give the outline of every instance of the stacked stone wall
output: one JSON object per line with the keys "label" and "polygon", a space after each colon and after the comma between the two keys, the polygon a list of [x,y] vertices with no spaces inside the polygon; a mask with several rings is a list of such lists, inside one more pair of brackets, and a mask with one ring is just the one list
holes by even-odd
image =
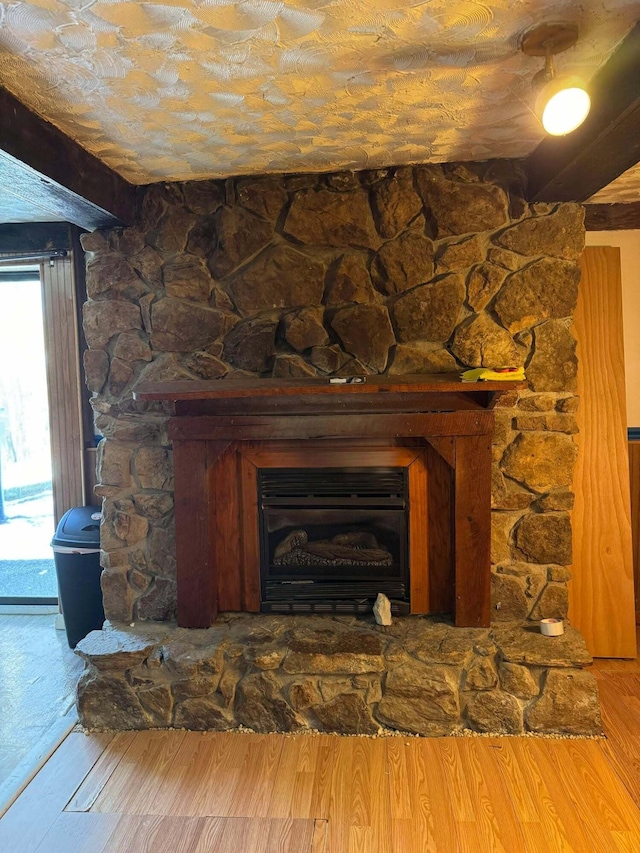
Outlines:
{"label": "stacked stone wall", "polygon": [[518,626],[497,626],[490,630],[456,628],[426,617],[404,617],[389,627],[376,626],[372,619],[345,617],[242,615],[219,620],[208,630],[187,630],[168,624],[113,628],[89,634],[76,648],[87,664],[77,692],[80,721],[89,728],[126,729],[174,727],[208,730],[223,730],[243,726],[259,732],[315,730],[355,735],[373,735],[384,729],[442,737],[465,730],[512,734],[528,732],[594,735],[602,733],[596,679],[583,668],[592,662],[581,636],[572,628],[559,638],[547,638]]}
{"label": "stacked stone wall", "polygon": [[107,617],[117,621],[172,619],[176,600],[171,446],[166,434],[167,410],[160,404],[136,404],[131,393],[142,380],[221,379],[245,374],[283,378],[445,372],[480,366],[525,365],[530,388],[505,400],[496,413],[493,477],[493,618],[498,622],[566,615],[571,543],[572,472],[574,464],[576,344],[570,329],[579,280],[578,259],[584,244],[583,212],[579,204],[525,204],[517,164],[499,163],[409,167],[371,172],[253,178],[157,185],[141,190],[139,217],[135,227],[85,235],[88,300],[83,309],[87,346],[85,367],[98,429],[104,437],[98,452],[98,492],[104,499],[102,583]]}

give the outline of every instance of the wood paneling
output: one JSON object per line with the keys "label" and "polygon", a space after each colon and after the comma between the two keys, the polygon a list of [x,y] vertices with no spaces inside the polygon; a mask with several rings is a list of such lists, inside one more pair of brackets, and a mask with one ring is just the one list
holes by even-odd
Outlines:
{"label": "wood paneling", "polygon": [[56,523],[67,509],[85,504],[84,444],[81,395],[83,386],[79,360],[77,311],[72,259],[65,258],[41,265],[45,346],[47,358],[47,380],[49,397],[54,513]]}
{"label": "wood paneling", "polygon": [[591,654],[604,657],[634,657],[636,650],[626,414],[619,249],[588,246],[582,257],[582,278],[574,321],[578,347],[578,391],[580,402],[577,417],[580,431],[577,437],[578,455],[574,478],[575,506],[573,514],[574,548],[573,580],[570,586],[570,618],[583,634]]}
{"label": "wood paneling", "polygon": [[635,597],[636,622],[640,625],[640,441],[634,441],[628,443],[629,459],[631,502],[630,501],[631,511],[632,542],[633,554],[633,570]]}
{"label": "wood paneling", "polygon": [[[423,451],[408,467],[409,489],[409,551],[411,612],[417,614],[427,614],[430,608],[428,542],[428,514],[427,469]],[[454,579],[450,576],[449,583]]]}
{"label": "wood paneling", "polygon": [[454,471],[454,499],[453,503],[454,523],[455,600],[454,614],[456,626],[484,626],[490,624],[490,536],[485,535],[491,530],[491,435],[461,436],[456,438],[456,463]]}
{"label": "wood paneling", "polygon": [[[454,609],[454,571],[453,530],[454,526],[453,509],[453,469],[433,447],[429,446],[426,450],[428,497],[428,547],[430,608],[432,612],[442,614],[452,614]],[[455,447],[451,452],[455,458]]]}

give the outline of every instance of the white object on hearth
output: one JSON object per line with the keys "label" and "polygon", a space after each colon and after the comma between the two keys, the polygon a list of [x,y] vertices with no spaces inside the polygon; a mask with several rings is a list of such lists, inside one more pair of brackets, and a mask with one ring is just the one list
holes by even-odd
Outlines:
{"label": "white object on hearth", "polygon": [[378,593],[376,600],[373,606],[373,612],[377,624],[387,626],[392,624],[391,607],[390,601],[386,595],[382,593]]}
{"label": "white object on hearth", "polygon": [[561,636],[564,632],[563,620],[555,618],[548,618],[540,620],[540,629],[542,634],[546,636]]}

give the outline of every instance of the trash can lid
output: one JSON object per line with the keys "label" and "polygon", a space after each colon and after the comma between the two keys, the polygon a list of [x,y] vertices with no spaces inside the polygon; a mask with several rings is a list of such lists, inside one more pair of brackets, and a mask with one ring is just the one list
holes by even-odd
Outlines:
{"label": "trash can lid", "polygon": [[100,523],[102,515],[100,509],[94,506],[86,506],[73,508],[67,511],[60,520],[51,544],[56,545],[75,545],[79,547],[93,546],[100,546]]}

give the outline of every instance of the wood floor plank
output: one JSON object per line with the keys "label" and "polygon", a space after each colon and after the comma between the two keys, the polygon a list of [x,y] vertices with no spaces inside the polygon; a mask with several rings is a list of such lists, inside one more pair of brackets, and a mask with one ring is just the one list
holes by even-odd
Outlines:
{"label": "wood floor plank", "polygon": [[157,789],[157,779],[163,776],[162,771],[166,769],[177,752],[185,736],[184,732],[154,730],[135,733],[133,740],[113,771],[107,785],[102,788],[95,801],[91,811],[108,812],[124,814],[157,814],[148,807],[148,798],[155,796]]}
{"label": "wood floor plank", "polygon": [[0,821],[0,849],[17,853],[32,853],[40,843],[85,777],[114,736],[109,734],[87,736],[73,731],[63,742]]}
{"label": "wood floor plank", "polygon": [[509,739],[509,751],[514,757],[514,765],[518,772],[515,778],[511,776],[511,766],[506,774],[507,762],[502,765],[505,778],[511,777],[511,787],[516,789],[513,799],[514,807],[518,814],[518,806],[526,796],[518,787],[521,781],[526,786],[531,800],[535,805],[540,824],[520,822],[527,843],[535,849],[534,840],[540,837],[544,838],[551,849],[561,852],[568,851],[582,852],[572,844],[547,786],[540,768],[529,748],[529,739]]}
{"label": "wood floor plank", "polygon": [[101,853],[108,849],[108,845],[120,819],[120,815],[110,814],[93,814],[82,812],[63,812],[59,816],[36,849],[36,853]]}
{"label": "wood floor plank", "polygon": [[[524,840],[511,803],[508,798],[501,779],[499,769],[491,752],[484,742],[480,743],[473,739],[458,738],[454,745],[461,767],[461,771],[467,779],[472,793],[471,802],[475,820],[475,833],[488,850],[505,851],[524,849]],[[468,835],[467,822],[463,820],[464,838]]]}
{"label": "wood floor plank", "polygon": [[326,804],[323,811],[322,798],[319,794],[318,785],[326,785],[335,749],[336,738],[329,736],[299,736],[288,738],[284,741],[269,804],[268,811],[269,817],[327,818]]}
{"label": "wood floor plank", "polygon": [[563,741],[530,739],[523,748],[530,752],[532,759],[538,766],[571,845],[579,853],[588,850],[598,853],[605,853],[613,847],[613,841],[608,830],[598,824],[590,810],[584,806],[582,791],[571,786],[572,768],[566,768],[561,764],[563,756],[558,747]]}
{"label": "wood floor plank", "polygon": [[314,839],[315,826],[314,821],[286,818],[200,818],[202,825],[201,833],[193,853],[316,853],[312,846]]}
{"label": "wood floor plank", "polygon": [[90,810],[124,756],[133,743],[135,736],[135,732],[122,732],[115,735],[109,746],[100,756],[66,807],[66,811],[84,812]]}
{"label": "wood floor plank", "polygon": [[196,853],[204,828],[204,819],[200,818],[150,815],[122,815],[108,843],[105,853],[167,853]]}
{"label": "wood floor plank", "polygon": [[556,751],[564,769],[570,767],[576,772],[566,774],[567,785],[576,797],[580,796],[586,810],[596,818],[598,825],[610,831],[635,832],[640,838],[640,815],[636,806],[622,783],[608,762],[597,741],[559,741]]}
{"label": "wood floor plank", "polygon": [[433,741],[413,739],[407,740],[393,738],[388,740],[387,747],[393,846],[394,850],[420,853],[424,851],[445,851],[455,849],[456,839],[452,809],[447,795],[443,772],[439,764],[437,751]]}
{"label": "wood floor plank", "polygon": [[327,848],[328,828],[328,821],[323,819],[316,819],[314,822],[314,829],[311,847],[311,853],[326,853]]}
{"label": "wood floor plank", "polygon": [[388,777],[386,773],[386,746],[383,739],[337,738],[334,763],[331,781],[331,796],[329,806],[329,837],[328,849],[330,853],[354,853],[361,850],[372,851],[388,851],[391,846],[391,828]]}

